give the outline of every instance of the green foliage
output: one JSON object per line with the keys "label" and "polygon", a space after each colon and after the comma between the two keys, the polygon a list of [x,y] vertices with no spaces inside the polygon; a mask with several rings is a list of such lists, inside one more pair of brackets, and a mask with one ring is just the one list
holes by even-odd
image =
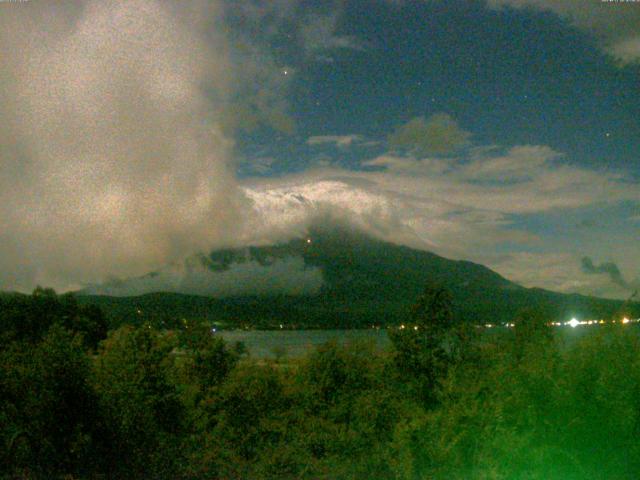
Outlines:
{"label": "green foliage", "polygon": [[377,355],[372,346],[361,344],[345,347],[330,343],[319,348],[307,358],[294,365],[272,364],[260,365],[253,363],[238,366],[219,388],[210,392],[209,398],[200,405],[208,422],[200,429],[189,464],[194,477],[207,479],[206,474],[219,478],[275,479],[360,478],[390,478],[391,472],[387,466],[385,447],[392,437],[394,427],[399,418],[407,416],[408,407],[395,388],[394,378],[387,377],[385,373],[389,366],[385,358]]}
{"label": "green foliage", "polygon": [[97,401],[88,381],[90,370],[89,359],[84,352],[80,337],[62,329],[58,324],[50,328],[41,341],[35,344],[26,341],[14,342],[0,350],[0,464],[0,474],[22,474],[47,477],[60,472],[76,474],[85,474],[92,471],[94,459],[90,450],[92,439],[99,435],[99,420],[95,417]]}
{"label": "green foliage", "polygon": [[521,359],[530,349],[543,348],[548,348],[553,339],[553,333],[549,321],[553,316],[543,309],[539,308],[529,308],[519,311],[514,320],[515,328],[514,327],[515,339],[514,346],[516,359]]}
{"label": "green foliage", "polygon": [[440,286],[436,286],[428,285],[412,309],[412,313],[411,317],[415,325],[422,329],[427,329],[435,334],[447,332],[453,325],[454,320],[453,311],[453,299],[451,294],[447,289]]}
{"label": "green foliage", "polygon": [[286,402],[283,383],[278,373],[274,369],[249,365],[236,370],[230,378],[218,389],[209,392],[209,397],[200,405],[207,421],[202,425],[193,447],[190,462],[191,474],[199,478],[207,478],[207,474],[220,478],[263,478],[249,475],[254,470],[253,466],[263,451],[271,451],[280,443],[284,428],[278,420]]}
{"label": "green foliage", "polygon": [[206,390],[220,384],[229,374],[246,348],[241,344],[236,344],[235,349],[229,349],[222,338],[215,335],[207,324],[192,325],[180,334],[181,346],[185,348],[190,356],[187,367],[191,382],[196,382],[201,390]]}
{"label": "green foliage", "polygon": [[388,362],[388,358],[376,355],[373,345],[366,343],[357,343],[342,348],[333,343],[327,343],[311,354],[301,366],[297,378],[297,390],[305,410],[306,421],[303,428],[307,431],[307,449],[314,453],[317,473],[326,470],[330,473],[327,478],[389,478],[390,472],[386,458],[386,446],[392,436],[395,424],[416,407],[411,401],[403,398],[392,367]]}
{"label": "green foliage", "polygon": [[450,292],[444,288],[439,286],[428,285],[411,310],[410,322],[403,324],[398,328],[390,331],[389,335],[395,350],[395,361],[400,371],[414,380],[419,392],[419,397],[428,403],[432,403],[435,399],[435,390],[438,379],[443,376],[451,362],[455,359],[459,347],[454,329],[455,323],[453,312],[452,298]]}
{"label": "green foliage", "polygon": [[25,340],[32,342],[37,342],[45,336],[49,328],[53,325],[60,325],[66,329],[81,334],[85,347],[95,349],[99,341],[106,337],[107,327],[105,318],[101,310],[94,306],[80,306],[73,295],[67,294],[59,296],[51,289],[44,289],[38,286],[30,297],[20,294],[0,296],[0,340],[7,342]]}
{"label": "green foliage", "polygon": [[560,350],[549,343],[524,350],[519,361],[514,361],[512,353],[514,338],[508,334],[478,346],[473,362],[461,362],[452,367],[441,385],[438,407],[397,428],[392,446],[396,458],[395,469],[399,478],[486,479],[627,479],[637,478],[640,455],[636,440],[640,423],[640,369],[637,332],[616,329],[587,335],[570,348]]}
{"label": "green foliage", "polygon": [[[640,335],[635,324],[590,328],[572,342],[563,344],[547,326],[547,315],[539,310],[521,311],[514,330],[479,334],[456,323],[446,291],[428,288],[412,312],[412,320],[394,339],[394,351],[384,353],[365,343],[342,346],[329,342],[301,359],[281,358],[279,362],[251,359],[215,336],[205,324],[190,324],[177,334],[142,327],[113,330],[96,351],[88,350],[74,301],[40,289],[33,296],[2,300],[3,338],[0,357],[0,478],[119,478],[349,480],[512,479],[635,479],[640,469]],[[65,324],[64,312],[76,312],[75,320]]]}
{"label": "green foliage", "polygon": [[177,467],[177,463],[180,458],[180,433],[183,413],[177,390],[168,380],[168,371],[172,365],[171,353],[175,345],[170,339],[163,338],[149,328],[123,327],[112,332],[102,344],[95,362],[94,375],[94,387],[99,399],[102,414],[109,429],[108,445],[109,461],[112,475],[126,477],[144,478],[171,474]]}

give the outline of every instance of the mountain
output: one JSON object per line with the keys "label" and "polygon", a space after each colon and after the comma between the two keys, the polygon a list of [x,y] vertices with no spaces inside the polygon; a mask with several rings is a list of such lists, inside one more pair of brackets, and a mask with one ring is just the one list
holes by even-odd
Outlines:
{"label": "mountain", "polygon": [[[400,323],[427,283],[442,284],[452,292],[456,316],[473,323],[503,323],[512,320],[516,312],[525,307],[542,306],[552,310],[557,318],[565,320],[574,316],[596,318],[611,315],[621,308],[622,302],[578,295],[567,295],[536,288],[525,288],[478,264],[447,259],[432,253],[377,240],[349,227],[312,228],[307,236],[274,246],[221,250],[191,259],[177,282],[174,273],[155,272],[147,276],[89,288],[77,293],[81,303],[98,305],[104,309],[112,324],[149,322],[167,327],[174,327],[188,320],[205,320],[235,327],[283,328],[349,328]],[[221,292],[226,282],[234,284],[235,290],[218,298],[190,292]],[[295,285],[315,278],[315,288],[300,287],[297,292],[286,285],[287,277]],[[126,297],[128,291],[140,293],[140,285],[150,289],[165,286],[167,290]],[[280,279],[271,283],[268,274],[277,271]]]}

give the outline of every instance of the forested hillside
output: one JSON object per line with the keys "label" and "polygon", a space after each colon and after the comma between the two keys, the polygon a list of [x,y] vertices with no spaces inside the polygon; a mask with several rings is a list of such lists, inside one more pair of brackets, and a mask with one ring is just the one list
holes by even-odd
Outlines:
{"label": "forested hillside", "polygon": [[[579,295],[568,295],[535,288],[525,288],[504,278],[486,267],[471,262],[450,260],[432,253],[374,239],[352,228],[332,226],[312,229],[307,237],[274,246],[215,251],[208,256],[191,259],[212,272],[212,277],[196,277],[210,279],[239,265],[255,264],[267,267],[287,259],[302,259],[306,268],[319,270],[322,275],[322,286],[317,293],[296,295],[275,291],[268,294],[216,297],[189,294],[187,286],[171,292],[155,291],[144,295],[127,296],[137,279],[123,280],[116,286],[95,286],[82,291],[79,300],[82,304],[97,305],[103,308],[112,325],[134,322],[138,324],[148,322],[160,328],[179,324],[183,318],[190,320],[204,319],[220,322],[230,327],[278,328],[282,323],[287,328],[362,328],[391,325],[401,322],[425,284],[440,284],[453,294],[453,308],[456,316],[467,322],[477,324],[511,322],[518,310],[528,307],[544,308],[556,319],[565,321],[575,316],[583,318],[608,318],[621,308],[623,302]],[[634,305],[633,316],[640,316],[640,307]]]}

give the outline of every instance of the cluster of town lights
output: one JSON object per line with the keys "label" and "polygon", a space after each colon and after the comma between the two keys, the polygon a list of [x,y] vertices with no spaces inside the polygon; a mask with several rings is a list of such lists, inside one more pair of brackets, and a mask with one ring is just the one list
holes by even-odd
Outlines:
{"label": "cluster of town lights", "polygon": [[[640,318],[635,319],[631,319],[624,317],[619,320],[605,320],[601,319],[597,320],[577,320],[575,317],[568,321],[562,322],[551,322],[546,325],[550,326],[569,326],[574,328],[585,325],[599,325],[621,323],[619,324],[640,323]],[[488,323],[483,325],[486,328],[502,327],[513,328],[515,323],[495,324]]]}
{"label": "cluster of town lights", "polygon": [[[400,330],[404,330],[406,328],[411,328],[411,326],[406,326],[403,324],[401,324],[399,328]],[[417,331],[419,327],[416,325],[412,327],[412,329]]]}
{"label": "cluster of town lights", "polygon": [[[580,326],[587,325],[587,326],[594,325],[614,324],[618,323],[621,324],[640,323],[640,318],[635,319],[631,319],[624,317],[619,320],[605,320],[601,319],[597,320],[577,320],[575,317],[568,321],[562,322],[550,322],[546,324],[549,326],[556,327],[569,326],[573,328]],[[515,327],[515,323],[494,324],[490,323],[476,326],[480,328],[495,328],[500,327],[505,328],[511,328]],[[399,330],[412,329],[417,331],[419,329],[418,325],[414,326],[402,324],[397,327]],[[373,328],[379,329],[380,327],[373,325],[370,327]]]}

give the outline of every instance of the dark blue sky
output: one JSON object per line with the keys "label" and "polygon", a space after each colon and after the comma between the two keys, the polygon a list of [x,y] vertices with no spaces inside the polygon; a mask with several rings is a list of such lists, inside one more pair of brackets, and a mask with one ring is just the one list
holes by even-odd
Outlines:
{"label": "dark blue sky", "polygon": [[253,132],[240,143],[242,151],[249,156],[265,150],[294,169],[302,168],[315,153],[304,147],[307,138],[316,135],[362,134],[369,138],[383,140],[393,128],[417,116],[429,116],[438,112],[450,113],[473,136],[473,144],[491,145],[543,144],[565,154],[568,161],[601,168],[625,169],[637,176],[640,172],[640,94],[640,67],[636,65],[619,66],[597,46],[596,39],[587,32],[573,27],[565,20],[550,12],[488,9],[483,2],[408,2],[403,6],[382,2],[348,2],[341,11],[334,33],[355,38],[363,49],[336,49],[330,52],[331,63],[306,56],[284,36],[271,40],[278,61],[295,69],[289,96],[289,108],[297,128],[295,135],[276,139],[272,131]]}

